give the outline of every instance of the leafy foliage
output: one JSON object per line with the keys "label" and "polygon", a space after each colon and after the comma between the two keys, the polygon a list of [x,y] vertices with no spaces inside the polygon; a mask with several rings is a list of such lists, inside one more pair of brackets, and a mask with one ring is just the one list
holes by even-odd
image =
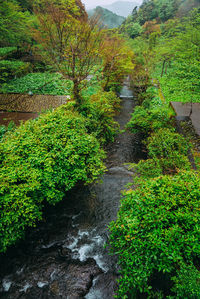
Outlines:
{"label": "leafy foliage", "polygon": [[30,14],[27,12],[22,12],[20,6],[16,3],[18,2],[14,1],[9,0],[7,1],[1,1],[0,4],[0,47],[14,46],[14,47],[19,45],[25,42],[30,41],[30,35],[28,29],[28,24],[31,19]]}
{"label": "leafy foliage", "polygon": [[200,224],[199,220],[200,202],[200,186],[199,173],[191,171],[191,167],[187,155],[190,147],[183,137],[174,131],[171,120],[172,112],[165,100],[170,101],[199,101],[199,68],[200,14],[199,9],[193,11],[186,18],[169,20],[179,11],[179,6],[190,1],[145,0],[139,10],[135,9],[132,14],[122,26],[122,32],[126,26],[138,23],[143,27],[143,33],[128,44],[134,49],[136,66],[134,70],[133,80],[139,90],[140,85],[149,84],[148,77],[158,78],[161,84],[162,92],[157,80],[152,80],[157,86],[159,92],[155,93],[155,89],[147,89],[147,94],[143,94],[143,100],[142,105],[136,108],[127,127],[134,133],[140,133],[145,140],[148,157],[147,161],[141,161],[136,165],[132,165],[140,174],[139,178],[134,178],[138,189],[124,192],[117,220],[110,225],[110,248],[111,252],[118,255],[121,274],[119,281],[118,298],[199,298],[200,282],[199,266],[200,250],[199,241]]}
{"label": "leafy foliage", "polygon": [[14,131],[15,127],[15,125],[13,121],[11,121],[8,126],[0,125],[0,143],[7,132]]}
{"label": "leafy foliage", "polygon": [[134,133],[138,133],[143,134],[145,138],[146,137],[152,132],[161,128],[170,127],[171,125],[171,120],[172,112],[170,108],[169,109],[168,104],[163,103],[161,99],[157,96],[155,96],[155,91],[157,91],[153,88],[149,88],[148,90],[147,88],[147,96],[148,98],[144,100],[141,106],[137,106],[134,111],[131,119],[127,125],[127,128],[131,130],[130,131]]}
{"label": "leafy foliage", "polygon": [[8,55],[16,51],[17,51],[17,47],[2,47],[4,48],[0,48],[0,57],[2,58],[3,57],[4,58]]}
{"label": "leafy foliage", "polygon": [[42,211],[43,203],[46,202],[53,205],[62,200],[68,190],[75,186],[78,182],[91,183],[101,175],[105,169],[102,160],[104,157],[104,153],[100,148],[99,143],[95,137],[87,133],[85,125],[85,119],[77,113],[72,111],[67,106],[63,106],[52,112],[42,115],[36,120],[27,121],[13,132],[7,135],[0,144],[0,178],[1,182],[0,191],[0,205],[1,209],[0,230],[0,251],[5,251],[7,247],[14,243],[24,235],[25,228],[28,226],[34,226],[42,217]]}
{"label": "leafy foliage", "polygon": [[129,37],[134,38],[138,36],[142,33],[143,30],[141,25],[138,23],[126,22],[123,28],[123,29],[125,32],[126,33],[127,33]]}
{"label": "leafy foliage", "polygon": [[[165,280],[173,278],[180,265],[187,263],[192,265],[196,258],[200,258],[200,247],[199,243],[200,233],[200,179],[197,173],[189,171],[190,172],[182,172],[175,176],[163,176],[143,182],[135,191],[131,190],[125,191],[122,201],[117,221],[110,224],[111,237],[109,241],[112,253],[117,254],[119,258],[120,267],[121,271],[120,284],[118,293],[120,298],[128,298],[128,294],[133,296],[144,292],[150,296],[154,291],[152,283],[155,276],[159,279],[166,274]],[[187,292],[179,287],[179,294],[188,294],[188,289],[192,289],[185,283],[183,288],[187,289]],[[178,279],[181,283],[182,276],[179,271]],[[157,283],[158,290],[162,291],[161,286]]]}
{"label": "leafy foliage", "polygon": [[200,102],[200,96],[199,92],[200,88],[199,81],[200,83],[200,65],[198,61],[194,64],[192,64],[190,59],[190,61],[180,62],[173,62],[169,67],[167,73],[163,75],[163,77],[160,76],[161,72],[161,66],[159,65],[155,73],[159,79],[160,84],[165,97],[168,102],[174,101],[185,102]]}
{"label": "leafy foliage", "polygon": [[6,126],[1,125],[0,128],[0,142],[2,138],[6,132]]}
{"label": "leafy foliage", "polygon": [[69,80],[63,79],[61,74],[57,73],[51,73],[45,72],[47,73],[30,73],[23,77],[11,80],[7,83],[2,85],[0,92],[5,93],[26,93],[30,91],[34,94],[36,94],[69,95],[71,92],[72,84]]}
{"label": "leafy foliage", "polygon": [[182,264],[177,272],[177,276],[173,277],[172,280],[173,280],[175,284],[173,288],[173,290],[176,294],[176,298],[198,298],[200,293],[200,274],[196,267],[192,264]]}
{"label": "leafy foliage", "polygon": [[159,131],[153,134],[148,138],[147,142],[147,146],[149,157],[155,159],[159,159],[159,162],[164,172],[173,172],[177,168],[190,168],[188,159],[187,157],[189,146],[187,142],[184,137],[177,133],[172,132],[170,129],[160,129]]}
{"label": "leafy foliage", "polygon": [[[200,210],[199,205],[200,194],[199,190],[199,174],[190,171],[191,166],[187,157],[189,146],[182,136],[174,132],[171,119],[172,112],[162,95],[151,86],[143,96],[144,100],[141,106],[136,107],[131,120],[127,126],[132,132],[141,134],[145,141],[149,159],[130,166],[134,168],[141,175],[135,179],[138,189],[125,191],[121,204],[117,220],[110,225],[111,236],[109,242],[111,252],[118,255],[121,275],[119,282],[118,298],[138,298],[142,296],[151,298],[184,298],[183,294],[188,298],[197,298],[189,295],[189,291],[196,295],[199,288],[198,277],[199,273],[195,268],[193,262],[200,257],[199,237],[200,225],[197,214]],[[182,276],[182,272],[178,272],[179,268],[192,264],[194,268],[190,276],[196,279],[193,283]],[[179,289],[178,282],[185,279]]]}
{"label": "leafy foliage", "polygon": [[164,33],[162,38],[157,45],[154,52],[158,53],[157,57],[156,70],[153,75],[159,78],[164,93],[168,101],[174,101],[189,102],[191,101],[196,102],[200,101],[199,94],[200,85],[199,84],[200,75],[199,52],[200,30],[200,13],[198,10],[194,10],[189,17],[179,20],[169,22],[163,26]]}
{"label": "leafy foliage", "polygon": [[198,3],[193,3],[191,6],[188,2],[190,1],[186,0],[181,1],[179,0],[144,0],[142,4],[137,11],[136,7],[133,11],[131,16],[129,16],[128,22],[136,23],[137,21],[140,25],[144,25],[146,21],[147,22],[157,19],[163,22],[165,22],[170,19],[174,17],[179,13],[179,10],[184,4],[185,8],[185,14],[186,14],[193,8],[198,6]]}
{"label": "leafy foliage", "polygon": [[147,179],[150,177],[154,177],[158,176],[162,174],[175,174],[178,170],[183,169],[190,170],[191,166],[188,157],[187,158],[189,146],[187,142],[184,137],[179,134],[174,132],[173,130],[164,128],[159,130],[151,135],[147,140],[148,160],[142,160],[137,164],[133,167],[139,172],[142,177]]}
{"label": "leafy foliage", "polygon": [[112,92],[104,92],[100,91],[90,97],[88,101],[83,105],[81,106],[80,113],[86,117],[86,122],[85,124],[89,132],[94,134],[102,144],[107,143],[111,141],[114,141],[114,137],[119,130],[119,126],[117,122],[113,119],[116,113],[116,110],[119,109],[120,99]]}
{"label": "leafy foliage", "polygon": [[17,60],[13,61],[7,60],[0,60],[0,68],[1,76],[0,78],[1,82],[7,81],[7,80],[12,78],[15,76],[19,77],[27,73],[31,68],[29,63],[27,63]]}
{"label": "leafy foliage", "polygon": [[88,20],[86,14],[82,15],[82,11],[78,7],[75,1],[60,1],[56,2],[47,0],[41,0],[35,7],[35,11],[38,21],[33,30],[35,39],[39,44],[38,50],[48,64],[53,65],[54,69],[62,73],[65,78],[73,81],[73,94],[78,106],[82,103],[81,90],[85,88],[88,82],[87,80],[88,76],[92,73],[95,66],[99,61],[99,45],[101,41],[101,32],[97,26],[95,19]]}
{"label": "leafy foliage", "polygon": [[102,81],[102,86],[105,91],[114,90],[118,92],[124,79],[134,68],[133,58],[134,54],[128,45],[126,45],[125,40],[116,34],[111,34],[109,35],[105,35],[104,40],[102,44],[101,54],[102,58],[102,72],[103,76]]}

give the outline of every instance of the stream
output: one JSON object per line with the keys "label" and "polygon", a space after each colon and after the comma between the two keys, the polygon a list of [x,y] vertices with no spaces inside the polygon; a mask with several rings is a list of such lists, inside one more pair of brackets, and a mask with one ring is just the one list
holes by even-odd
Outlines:
{"label": "stream", "polygon": [[[116,257],[111,257],[104,246],[108,238],[108,225],[111,221],[116,219],[121,193],[127,183],[131,182],[133,174],[124,163],[137,162],[141,154],[138,150],[139,144],[136,136],[127,132],[121,132],[117,137],[114,143],[109,145],[107,149],[107,171],[101,181],[88,187],[79,186],[67,193],[66,198],[60,203],[54,207],[49,207],[45,210],[44,221],[36,228],[29,231],[25,240],[20,242],[16,247],[9,249],[7,253],[0,257],[0,299],[27,299],[62,298],[73,299],[77,298],[96,299],[112,299],[117,287],[118,271]],[[129,120],[134,107],[134,97],[126,80],[121,93],[121,112],[116,118],[122,130]]]}

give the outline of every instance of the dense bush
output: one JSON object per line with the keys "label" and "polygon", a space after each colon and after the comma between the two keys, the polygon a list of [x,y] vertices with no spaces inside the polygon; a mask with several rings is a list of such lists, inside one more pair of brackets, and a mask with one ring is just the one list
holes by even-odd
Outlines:
{"label": "dense bush", "polygon": [[171,279],[174,281],[173,291],[176,295],[175,299],[176,298],[188,298],[195,299],[199,298],[200,294],[200,273],[197,269],[193,264],[188,264],[188,265],[183,263],[178,270],[176,276]]}
{"label": "dense bush", "polygon": [[86,126],[89,132],[94,134],[101,142],[103,144],[114,140],[114,136],[115,136],[119,129],[119,124],[113,119],[116,113],[120,106],[120,99],[112,92],[103,92],[101,91],[91,96],[81,108],[80,113],[86,117]]}
{"label": "dense bush", "polygon": [[5,134],[6,132],[6,126],[2,125],[0,125],[0,142],[1,140]]}
{"label": "dense bush", "polygon": [[17,77],[24,75],[29,71],[30,71],[31,67],[29,63],[27,63],[20,61],[15,60],[17,61],[4,60],[0,60],[0,71],[1,75],[0,77],[0,81],[3,82],[16,76]]}
{"label": "dense bush", "polygon": [[[165,281],[171,283],[177,278],[181,283],[182,279],[182,274],[178,270],[182,264],[192,264],[200,258],[200,180],[199,173],[183,171],[174,176],[163,176],[152,179],[142,183],[135,191],[131,190],[124,192],[124,196],[121,202],[121,207],[118,215],[118,219],[110,224],[110,247],[111,252],[118,255],[121,275],[118,294],[120,298],[126,298],[131,295],[136,298],[139,293],[147,293],[150,299],[153,291],[162,291],[162,284],[159,285],[159,281],[164,277]],[[178,294],[184,294],[182,298],[199,298],[190,295],[187,297],[189,286],[185,283],[184,289],[179,288]],[[152,283],[157,278],[156,289]],[[168,294],[170,293],[168,284]]]}
{"label": "dense bush", "polygon": [[184,137],[177,133],[167,128],[165,129],[161,129],[154,133],[148,138],[146,143],[147,147],[148,154],[149,160],[142,160],[137,164],[134,165],[134,167],[140,174],[144,178],[154,177],[158,176],[162,174],[172,174],[176,172],[181,169],[190,170],[191,166],[187,155],[188,155],[189,146],[188,142],[184,138]]}
{"label": "dense bush", "polygon": [[157,107],[153,108],[150,110],[147,109],[142,106],[137,106],[135,109],[131,119],[127,126],[133,133],[143,133],[144,135],[148,135],[148,134],[156,129],[165,128],[168,123],[170,119],[169,118],[168,109],[165,108],[167,107]]}
{"label": "dense bush", "polygon": [[3,57],[4,58],[8,56],[6,55],[12,54],[12,53],[17,51],[17,47],[2,47],[4,48],[0,48],[0,58],[2,58]]}
{"label": "dense bush", "polygon": [[30,91],[34,94],[40,94],[65,95],[69,95],[71,91],[71,87],[72,85],[71,81],[63,79],[61,75],[58,73],[51,73],[45,72],[47,73],[31,73],[26,75],[26,76],[9,81],[9,83],[3,85],[1,89],[0,88],[0,92],[5,93],[26,93]]}
{"label": "dense bush", "polygon": [[14,131],[15,127],[15,123],[12,121],[11,121],[8,126],[0,125],[0,143],[7,132]]}
{"label": "dense bush", "polygon": [[185,138],[179,134],[174,132],[169,129],[160,129],[159,131],[153,134],[148,138],[147,143],[148,154],[150,158],[154,159],[158,159],[160,165],[163,170],[163,173],[172,173],[179,169],[190,169],[190,164],[187,156],[188,154],[189,145]]}
{"label": "dense bush", "polygon": [[147,97],[144,101],[141,106],[137,106],[134,111],[132,115],[132,117],[130,121],[127,125],[127,127],[131,132],[143,134],[144,137],[147,137],[152,132],[161,128],[171,127],[171,117],[173,113],[172,112],[168,105],[163,103],[161,99],[157,96],[152,98],[152,95],[147,93]]}
{"label": "dense bush", "polygon": [[104,166],[102,160],[104,157],[104,153],[100,148],[99,143],[95,137],[88,134],[85,125],[85,118],[81,117],[78,113],[71,111],[67,106],[63,106],[53,112],[41,115],[39,119],[28,121],[23,124],[12,133],[7,135],[0,144],[0,207],[1,211],[0,228],[0,251],[5,251],[7,247],[23,236],[26,227],[35,225],[36,222],[42,218],[42,207],[44,202],[54,204],[63,198],[68,190],[75,186],[79,182],[90,183],[99,177],[104,171]]}
{"label": "dense bush", "polygon": [[158,65],[156,70],[154,76],[158,77],[163,92],[167,101],[169,102],[174,101],[186,102],[191,102],[191,98],[193,102],[200,102],[200,96],[199,92],[200,88],[200,67],[199,62],[194,62],[190,60],[188,61],[174,62],[169,65],[167,73],[162,76],[162,78],[160,74],[162,69],[162,65]]}

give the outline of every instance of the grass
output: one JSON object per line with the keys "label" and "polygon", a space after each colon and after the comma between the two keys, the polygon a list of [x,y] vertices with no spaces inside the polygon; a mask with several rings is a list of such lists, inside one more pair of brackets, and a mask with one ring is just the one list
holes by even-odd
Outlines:
{"label": "grass", "polygon": [[169,68],[168,66],[167,74],[165,74],[161,78],[161,73],[162,65],[158,65],[152,76],[159,80],[162,91],[167,102],[175,101],[178,102],[200,102],[200,74],[198,65],[187,65],[183,63],[174,62]]}
{"label": "grass", "polygon": [[62,76],[58,73],[51,73],[45,72],[47,73],[30,73],[23,77],[14,79],[9,81],[8,83],[3,84],[1,88],[0,89],[0,93],[25,93],[32,92],[33,94],[37,94],[60,95],[70,95],[71,93],[72,84],[71,81],[62,78]]}

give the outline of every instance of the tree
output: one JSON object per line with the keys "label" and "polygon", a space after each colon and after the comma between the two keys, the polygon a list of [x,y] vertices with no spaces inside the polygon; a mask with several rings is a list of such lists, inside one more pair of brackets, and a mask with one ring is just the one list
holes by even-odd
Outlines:
{"label": "tree", "polygon": [[86,11],[82,11],[75,1],[71,0],[62,0],[55,2],[52,0],[42,0],[35,8],[35,12],[38,17],[38,24],[34,31],[34,37],[39,43],[41,52],[49,64],[53,65],[64,77],[73,81],[73,95],[79,106],[82,102],[81,91],[87,85],[87,78],[93,70],[95,65],[99,60],[99,51],[98,51],[101,40],[101,31],[98,29],[96,20],[92,19],[88,21]]}
{"label": "tree", "polygon": [[127,75],[134,69],[133,58],[134,55],[132,50],[127,46],[122,38],[115,34],[116,35],[106,35],[102,44],[102,48],[101,53],[102,53],[103,77],[102,85],[104,90],[108,91],[115,86],[116,82],[118,83],[123,81],[125,76]]}
{"label": "tree", "polygon": [[30,16],[28,12],[22,12],[20,7],[16,2],[12,1],[0,1],[0,45],[1,47],[8,46],[18,46],[22,44],[23,42],[28,41],[30,37],[28,33],[28,24]]}
{"label": "tree", "polygon": [[144,23],[146,24],[143,25],[144,34],[149,37],[151,33],[152,34],[154,32],[162,33],[160,31],[160,25],[156,23],[158,22],[155,20],[152,21],[148,21]]}
{"label": "tree", "polygon": [[139,23],[135,23],[129,22],[131,23],[126,24],[124,27],[125,30],[131,38],[134,38],[141,34],[143,29],[142,28]]}

